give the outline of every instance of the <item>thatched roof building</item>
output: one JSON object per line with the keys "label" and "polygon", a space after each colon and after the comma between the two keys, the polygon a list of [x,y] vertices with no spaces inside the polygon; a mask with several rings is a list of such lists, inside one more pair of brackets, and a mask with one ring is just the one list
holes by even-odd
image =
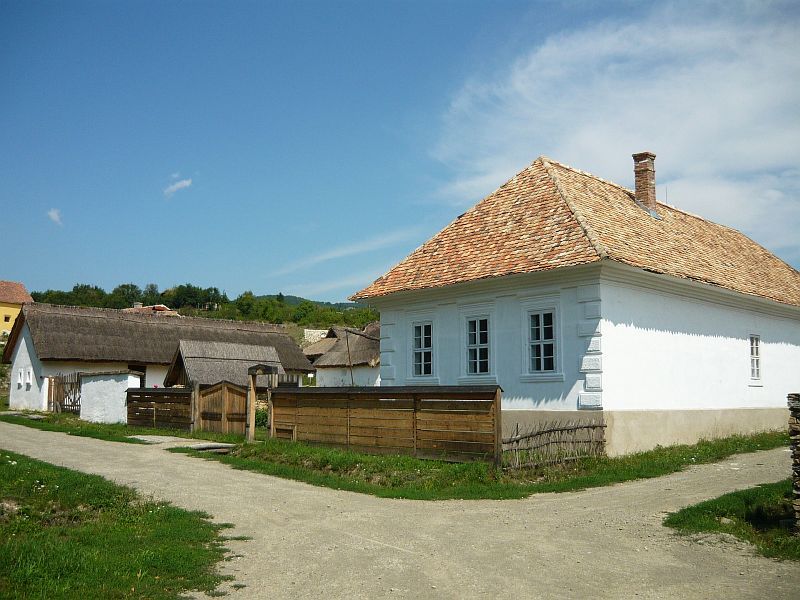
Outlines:
{"label": "thatched roof building", "polygon": [[[343,368],[360,366],[377,367],[380,363],[380,323],[371,323],[363,330],[347,328],[331,328],[329,336],[320,342],[332,339],[335,341],[328,350],[313,362],[314,368]],[[304,351],[308,353],[308,348]]]}
{"label": "thatched roof building", "polygon": [[[275,347],[222,342],[207,342],[192,340],[181,340],[164,382],[166,386],[197,384],[203,387],[214,385],[223,381],[244,387],[248,387],[248,368],[257,364],[276,365],[279,375],[286,375]],[[266,376],[258,376],[257,387],[266,387],[268,383]]]}
{"label": "thatched roof building", "polygon": [[192,340],[206,342],[222,342],[274,348],[285,371],[312,372],[312,367],[294,340],[278,325],[256,322],[246,322],[185,317],[179,318],[166,318],[157,314],[144,314],[114,309],[60,306],[34,303],[24,305],[12,331],[2,357],[4,363],[11,362],[13,353],[23,329],[27,324],[38,358],[43,361],[114,362],[165,365],[170,365],[181,340]]}

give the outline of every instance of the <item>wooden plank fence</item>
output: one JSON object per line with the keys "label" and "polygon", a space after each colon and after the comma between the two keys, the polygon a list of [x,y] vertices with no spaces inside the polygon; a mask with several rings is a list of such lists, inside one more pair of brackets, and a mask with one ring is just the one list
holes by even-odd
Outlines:
{"label": "wooden plank fence", "polygon": [[80,415],[81,403],[81,373],[75,372],[66,374],[59,374],[48,378],[48,410],[54,412],[65,412]]}
{"label": "wooden plank fence", "polygon": [[192,424],[192,390],[183,388],[128,388],[127,393],[127,424],[135,426],[187,430],[191,430]]}
{"label": "wooden plank fence", "polygon": [[272,392],[270,436],[351,449],[367,453],[408,454],[423,458],[433,458],[457,461],[490,460],[498,464],[501,457],[501,389],[497,386],[389,386],[385,387],[301,388],[279,388]]}

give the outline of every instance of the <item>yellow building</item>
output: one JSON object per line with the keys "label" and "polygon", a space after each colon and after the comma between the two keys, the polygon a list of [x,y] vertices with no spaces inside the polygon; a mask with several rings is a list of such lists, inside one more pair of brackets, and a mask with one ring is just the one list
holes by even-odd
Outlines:
{"label": "yellow building", "polygon": [[8,334],[11,330],[23,304],[33,302],[32,298],[22,283],[0,280],[0,334],[4,333]]}

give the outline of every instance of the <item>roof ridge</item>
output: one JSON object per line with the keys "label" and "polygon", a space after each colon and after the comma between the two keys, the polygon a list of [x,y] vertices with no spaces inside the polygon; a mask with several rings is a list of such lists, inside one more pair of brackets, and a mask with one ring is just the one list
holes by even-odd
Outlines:
{"label": "roof ridge", "polygon": [[598,176],[597,175],[557,161],[545,156],[541,156],[541,158],[549,163],[556,165],[581,175],[586,176],[606,184],[617,188],[635,197],[635,192],[632,190],[613,181],[608,180]]}
{"label": "roof ridge", "polygon": [[544,167],[548,175],[551,179],[560,197],[565,203],[573,215],[586,236],[590,244],[600,258],[608,258],[609,254],[583,216],[572,201],[568,197],[561,185],[556,174],[553,172],[551,162],[555,162],[544,156],[540,156],[538,160],[541,160]]}

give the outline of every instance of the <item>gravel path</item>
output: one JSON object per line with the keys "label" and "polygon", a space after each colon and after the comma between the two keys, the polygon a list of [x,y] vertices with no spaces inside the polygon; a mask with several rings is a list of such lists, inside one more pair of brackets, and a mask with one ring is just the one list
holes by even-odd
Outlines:
{"label": "gravel path", "polygon": [[231,534],[249,536],[254,539],[228,543],[235,557],[220,567],[246,588],[230,590],[229,598],[482,598],[578,598],[800,598],[800,569],[797,564],[756,557],[748,545],[722,536],[684,537],[660,525],[667,512],[728,492],[786,478],[790,471],[789,451],[781,449],[736,456],[720,463],[695,467],[669,476],[567,494],[540,494],[524,500],[427,502],[383,499],[323,488],[232,469],[222,464],[165,452],[164,447],[114,443],[27,428],[0,422],[0,447],[66,467],[100,475],[182,507],[209,511],[216,521],[236,524]]}

